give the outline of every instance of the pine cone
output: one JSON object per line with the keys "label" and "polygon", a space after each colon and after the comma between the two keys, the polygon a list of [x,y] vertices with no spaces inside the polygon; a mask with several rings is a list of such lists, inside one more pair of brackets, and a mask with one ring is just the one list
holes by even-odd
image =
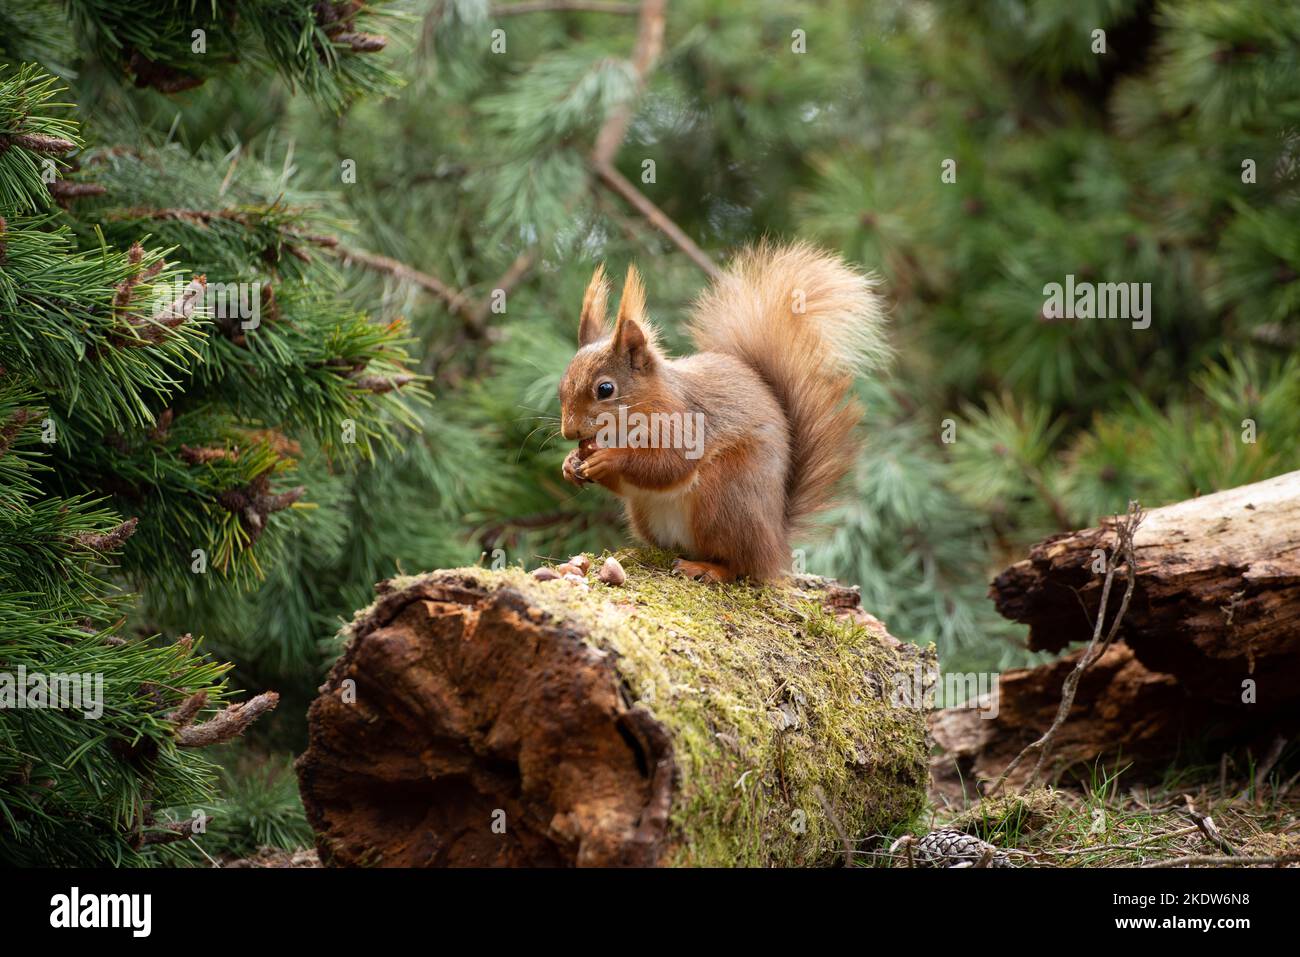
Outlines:
{"label": "pine cone", "polygon": [[910,836],[896,843],[894,848],[905,847],[910,865],[922,867],[972,867],[977,866],[1000,867],[1013,867],[1009,855],[973,835],[950,829],[941,829],[933,831],[918,839]]}

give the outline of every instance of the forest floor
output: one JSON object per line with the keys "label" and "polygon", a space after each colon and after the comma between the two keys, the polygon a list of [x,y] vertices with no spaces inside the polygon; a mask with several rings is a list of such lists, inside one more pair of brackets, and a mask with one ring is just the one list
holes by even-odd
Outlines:
{"label": "forest floor", "polygon": [[[1122,774],[1100,776],[1080,788],[1036,788],[1019,795],[991,798],[965,805],[934,795],[928,819],[914,830],[919,833],[944,827],[969,832],[1008,852],[1014,866],[1033,867],[1300,866],[1300,779],[1271,779],[1258,788],[1203,769],[1172,774],[1160,785],[1125,786]],[[905,859],[884,840],[878,848],[861,853],[860,863],[872,866],[906,866]]]}
{"label": "forest floor", "polygon": [[[1208,768],[1172,775],[1160,785],[1124,786],[1121,775],[1101,776],[1081,787],[1041,788],[964,805],[935,794],[928,812],[912,830],[918,835],[944,827],[971,833],[1007,852],[1014,867],[1210,867],[1239,866],[1300,868],[1300,777],[1269,780],[1262,788],[1214,775]],[[303,848],[288,850],[265,847],[247,858],[221,860],[222,867],[312,868],[321,866],[314,850]],[[853,855],[855,866],[896,867],[908,865],[904,852],[890,849],[898,835],[878,835],[860,843]]]}

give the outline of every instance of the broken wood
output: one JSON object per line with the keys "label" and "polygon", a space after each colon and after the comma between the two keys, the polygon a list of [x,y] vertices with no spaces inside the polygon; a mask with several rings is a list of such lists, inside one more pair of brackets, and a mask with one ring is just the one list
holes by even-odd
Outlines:
{"label": "broken wood", "polygon": [[[1118,635],[1148,670],[1176,676],[1191,695],[1221,704],[1241,705],[1244,691],[1260,713],[1290,710],[1300,701],[1300,470],[1260,482],[1151,510],[1134,539],[1138,582]],[[1090,636],[1094,626],[1084,609],[1096,609],[1103,576],[1095,568],[1098,555],[1114,544],[1116,527],[1110,521],[1102,526],[1051,537],[1033,547],[1028,558],[1010,567],[994,580],[991,592],[1000,614],[1030,626],[1029,648],[1057,652]]]}
{"label": "broken wood", "polygon": [[459,569],[381,583],[378,600],[346,629],[348,645],[309,711],[309,748],[297,764],[303,799],[323,863],[335,865],[638,865],[831,864],[865,841],[913,818],[923,806],[927,751],[923,710],[894,702],[899,677],[934,672],[933,653],[898,641],[859,607],[856,591],[804,575],[785,585],[711,587],[670,576],[665,555],[636,551],[620,553],[627,581],[618,588],[599,583],[594,562],[584,581],[540,581],[520,570]]}
{"label": "broken wood", "polygon": [[[1061,698],[1054,721],[1043,734],[1025,747],[1006,767],[989,789],[988,794],[994,794],[1032,751],[1039,757],[1025,783],[1030,784],[1035,780],[1046,762],[1055,738],[1073,706],[1079,680],[1113,642],[1123,619],[1135,586],[1134,538],[1143,518],[1143,513],[1137,501],[1130,501],[1126,520],[1116,522],[1117,543],[1109,554],[1102,556],[1105,572],[1091,640],[1076,658],[1075,665],[1063,682]],[[1127,583],[1118,610],[1114,612],[1103,640],[1103,629],[1110,606],[1111,582],[1122,561]]]}
{"label": "broken wood", "polygon": [[[1104,756],[1130,767],[1134,773],[1166,767],[1184,746],[1210,736],[1220,737],[1242,729],[1244,716],[1227,708],[1217,708],[1190,697],[1174,676],[1148,670],[1125,644],[1113,644],[1081,675],[1074,703],[1056,735],[1051,766],[1056,775],[1074,766],[1086,780],[1097,757]],[[1065,679],[1074,670],[1081,650],[1036,668],[1011,670],[1000,675],[996,705],[981,699],[981,708],[955,707],[939,710],[930,717],[931,734],[940,750],[931,764],[935,787],[944,794],[976,796],[978,782],[996,780],[1023,749],[1051,727],[1056,716]],[[1018,789],[1028,782],[1033,769],[1023,764],[1007,777],[1006,786]]]}
{"label": "broken wood", "polygon": [[[1055,773],[1074,766],[1086,777],[1099,758],[1137,773],[1160,771],[1178,760],[1206,760],[1208,745],[1261,747],[1294,730],[1300,719],[1300,471],[1149,511],[1133,539],[1134,591],[1111,644],[1081,676],[1075,698],[1053,744]],[[1030,625],[1029,648],[1056,652],[1115,626],[1114,611],[1095,621],[1121,519],[1046,539],[995,579],[990,592],[1002,615]],[[997,778],[1023,750],[1051,728],[1067,677],[1076,669],[1082,651],[1078,649],[1053,662],[1001,674],[995,718],[987,700],[980,708],[949,708],[931,715],[932,734],[943,752],[932,763],[937,788],[954,793]],[[1030,780],[1029,770],[1018,769],[1006,781],[1015,788]]]}

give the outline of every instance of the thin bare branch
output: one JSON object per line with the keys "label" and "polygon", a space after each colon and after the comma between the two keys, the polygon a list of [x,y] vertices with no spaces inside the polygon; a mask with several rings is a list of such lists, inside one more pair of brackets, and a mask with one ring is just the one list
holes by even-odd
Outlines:
{"label": "thin bare branch", "polygon": [[445,303],[451,311],[467,321],[473,316],[473,305],[459,292],[435,276],[417,269],[390,257],[338,245],[331,251],[345,263],[359,265],[372,270],[385,273],[401,280],[413,283],[430,292]]}
{"label": "thin bare branch", "polygon": [[[1010,775],[1029,754],[1037,752],[1038,759],[1031,774],[1022,786],[1022,790],[1037,779],[1049,755],[1056,735],[1067,719],[1072,708],[1082,674],[1095,662],[1114,640],[1126,612],[1136,584],[1136,562],[1134,538],[1145,515],[1137,501],[1131,501],[1125,518],[1116,523],[1117,542],[1108,559],[1093,636],[1064,682],[1061,701],[1055,718],[1046,732],[1019,753],[986,791],[989,796],[996,794]],[[1113,580],[1121,555],[1125,566],[1127,585],[1119,607],[1104,638],[1102,638]]]}
{"label": "thin bare branch", "polygon": [[536,260],[537,252],[535,248],[528,248],[521,252],[496,282],[491,285],[482,299],[473,310],[473,315],[469,330],[475,337],[481,336],[486,330],[488,320],[492,310],[493,298],[498,291],[507,296],[530,272]]}
{"label": "thin bare branch", "polygon": [[1255,799],[1256,803],[1262,803],[1263,799],[1264,788],[1271,773],[1281,757],[1288,743],[1287,737],[1278,735],[1274,740],[1269,751],[1257,769],[1254,779]]}
{"label": "thin bare branch", "polygon": [[639,11],[638,32],[632,59],[632,65],[636,80],[635,94],[611,111],[598,132],[592,154],[592,162],[598,168],[611,164],[625,136],[633,114],[635,102],[644,88],[649,74],[663,48],[666,6],[666,0],[642,0]]}
{"label": "thin bare branch", "polygon": [[275,692],[265,692],[245,702],[232,704],[209,720],[199,724],[177,728],[177,744],[182,747],[203,747],[227,741],[239,735],[261,715],[275,708],[280,696]]}
{"label": "thin bare branch", "polygon": [[720,273],[716,265],[678,225],[617,171],[613,163],[631,121],[635,104],[663,47],[666,0],[644,0],[640,7],[637,39],[632,60],[636,81],[636,94],[610,112],[598,132],[591,156],[591,167],[596,179],[625,200],[653,225],[666,235],[711,278],[716,278]]}
{"label": "thin bare branch", "polygon": [[854,851],[852,844],[844,828],[840,822],[829,802],[821,786],[816,786],[811,790],[819,803],[825,815],[835,831],[840,841],[843,850],[845,867],[851,867]]}
{"label": "thin bare branch", "polygon": [[1190,795],[1184,795],[1187,811],[1194,821],[1196,826],[1207,840],[1226,855],[1236,856],[1240,853],[1223,835],[1210,815],[1198,811]]}
{"label": "thin bare branch", "polygon": [[716,264],[677,224],[645,196],[613,167],[606,165],[594,167],[597,176],[601,181],[635,208],[653,225],[661,231],[710,277],[716,279],[721,273]]}

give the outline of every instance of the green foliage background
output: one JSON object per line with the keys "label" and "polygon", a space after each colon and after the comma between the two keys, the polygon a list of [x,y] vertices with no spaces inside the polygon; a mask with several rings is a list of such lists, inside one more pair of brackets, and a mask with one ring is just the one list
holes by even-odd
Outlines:
{"label": "green foliage background", "polygon": [[[651,313],[677,349],[685,310],[707,279],[693,261],[595,176],[589,158],[598,128],[623,103],[634,111],[614,166],[717,262],[761,236],[810,238],[884,276],[898,360],[889,376],[858,383],[869,412],[867,445],[842,504],[804,548],[806,569],[861,584],[865,606],[906,639],[936,643],[946,668],[984,671],[1026,662],[1018,635],[984,597],[989,577],[1040,537],[1122,510],[1131,497],[1150,507],[1300,468],[1300,220],[1296,208],[1300,137],[1300,7],[1257,0],[735,3],[671,0],[662,54],[640,92],[631,62],[638,11],[510,13],[477,0],[414,0],[370,5],[355,29],[389,36],[382,53],[328,31],[313,3],[205,4],[0,1],[0,128],[80,138],[62,179],[104,186],[104,194],[50,204],[34,154],[0,153],[0,195],[11,255],[0,267],[0,364],[28,374],[0,376],[0,426],[37,405],[58,412],[63,441],[43,446],[32,414],[0,462],[0,500],[23,514],[0,530],[0,658],[9,663],[36,621],[51,634],[32,660],[55,659],[80,621],[121,634],[156,669],[177,635],[194,633],[245,689],[282,692],[278,714],[227,758],[227,826],[202,845],[209,854],[300,840],[280,753],[301,746],[303,710],[334,651],[331,636],[383,576],[480,560],[516,563],[614,547],[627,539],[611,498],[561,482],[555,387],[574,346],[577,304],[595,263],[637,264],[648,280]],[[205,272],[211,281],[267,281],[281,317],[243,338],[202,317],[152,350],[109,348],[110,366],[86,372],[85,331],[69,336],[70,312],[24,290],[70,288],[102,304],[129,274],[166,255],[158,282]],[[121,811],[94,820],[91,833],[128,833],[147,802],[115,780],[111,753],[80,781],[60,743],[81,729],[15,726],[0,719],[0,781],[0,832],[17,833],[47,813],[30,792],[34,766],[44,767],[70,802],[48,821],[52,836],[96,794],[113,793]],[[1140,331],[1123,319],[1046,319],[1044,285],[1078,281],[1151,283],[1152,326]],[[302,495],[252,532],[220,497],[265,475]],[[158,808],[217,801],[213,767],[177,758],[192,786]],[[67,544],[131,516],[140,523],[118,552]],[[67,857],[148,860],[159,857],[112,836]],[[456,292],[439,292],[340,250],[390,257]],[[196,469],[180,446],[248,450]],[[357,386],[364,375],[423,377],[382,393]],[[196,541],[218,559],[208,575],[190,571]],[[218,681],[211,664],[195,664],[187,689]],[[208,52],[192,52],[191,29],[207,30]],[[156,712],[126,722],[160,732]],[[357,427],[358,443],[339,442],[345,420]],[[504,286],[504,311],[485,308]]]}

